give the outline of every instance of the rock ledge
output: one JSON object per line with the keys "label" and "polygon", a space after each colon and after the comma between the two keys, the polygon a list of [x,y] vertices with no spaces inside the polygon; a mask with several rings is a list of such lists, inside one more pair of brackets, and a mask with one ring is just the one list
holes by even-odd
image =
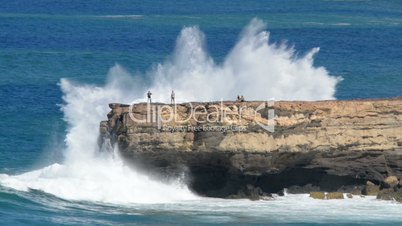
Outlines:
{"label": "rock ledge", "polygon": [[[144,102],[132,106],[121,104],[110,104],[111,111],[108,115],[108,120],[101,122],[99,143],[105,151],[105,146],[116,145],[126,160],[147,171],[166,178],[184,175],[191,189],[199,194],[214,197],[250,197],[279,192],[285,188],[292,193],[308,193],[312,191],[340,192],[352,192],[356,187],[365,186],[368,180],[379,186],[387,176],[395,176],[386,183],[395,184],[395,179],[402,178],[402,99],[388,99],[384,100],[324,101],[309,102],[295,101],[280,101],[271,106],[265,102],[234,102],[186,103],[177,105],[173,112],[162,104],[156,103],[149,107]],[[274,109],[275,132],[270,132],[260,125],[269,125],[268,118]],[[168,120],[172,113],[178,121]],[[195,110],[198,114],[193,114],[194,106],[200,106]],[[225,111],[228,115],[218,114]]]}

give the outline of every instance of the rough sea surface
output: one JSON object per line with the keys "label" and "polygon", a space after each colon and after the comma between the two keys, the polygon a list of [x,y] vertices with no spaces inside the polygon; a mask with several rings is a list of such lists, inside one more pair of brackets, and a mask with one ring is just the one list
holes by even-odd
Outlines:
{"label": "rough sea surface", "polygon": [[[291,195],[267,201],[229,200],[196,197],[181,184],[160,184],[109,159],[96,160],[90,157],[95,151],[91,145],[96,138],[98,122],[106,117],[108,109],[105,101],[129,101],[138,97],[147,86],[158,87],[152,77],[170,71],[185,73],[188,68],[185,59],[195,59],[194,65],[201,68],[210,67],[212,73],[218,74],[230,67],[230,63],[245,61],[228,57],[235,46],[248,46],[240,41],[245,37],[258,37],[270,43],[260,55],[248,54],[254,62],[263,61],[259,56],[276,59],[268,50],[277,50],[274,43],[288,45],[281,53],[292,55],[279,63],[266,63],[276,69],[291,68],[290,59],[305,59],[317,46],[321,50],[315,55],[314,68],[325,67],[326,71],[320,71],[320,82],[311,77],[306,84],[296,79],[298,87],[324,83],[319,89],[310,89],[305,98],[321,99],[333,96],[325,88],[335,87],[334,99],[383,98],[402,96],[402,4],[399,0],[380,1],[335,0],[211,1],[166,1],[36,0],[0,0],[0,225],[46,225],[63,224],[67,225],[164,224],[243,224],[294,225],[402,225],[402,204],[376,200],[372,197],[325,201],[313,200],[304,195]],[[249,22],[257,18],[266,24],[267,36],[245,35],[243,30],[248,24],[253,28],[260,26]],[[123,77],[129,76],[142,80],[137,83]],[[205,71],[197,71],[196,75],[204,75]],[[174,59],[172,64],[166,63],[170,58]],[[250,71],[253,65],[246,65]],[[213,90],[207,94],[214,96]],[[309,70],[299,72],[308,74]]]}

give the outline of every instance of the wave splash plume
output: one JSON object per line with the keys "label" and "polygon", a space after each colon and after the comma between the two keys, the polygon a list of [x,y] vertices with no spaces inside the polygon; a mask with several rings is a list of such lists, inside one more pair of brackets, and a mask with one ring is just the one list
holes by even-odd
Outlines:
{"label": "wave splash plume", "polygon": [[319,48],[315,48],[300,58],[294,49],[284,44],[269,43],[269,33],[265,30],[265,24],[260,20],[254,18],[243,31],[239,40],[221,64],[216,64],[206,51],[203,33],[196,27],[184,28],[177,40],[176,47],[172,58],[163,64],[159,64],[151,74],[153,81],[151,87],[157,100],[168,101],[168,93],[174,88],[178,98],[184,101],[189,100],[209,101],[221,98],[228,100],[234,99],[237,95],[242,94],[249,100],[267,100],[271,99],[282,100],[324,100],[335,99],[336,85],[341,81],[340,77],[332,77],[324,67],[317,67],[313,66],[314,55],[319,52]]}
{"label": "wave splash plume", "polygon": [[107,103],[119,100],[128,101],[124,94],[124,90],[117,89],[112,84],[104,87],[98,87],[86,85],[76,85],[64,79],[60,83],[63,92],[65,104],[62,108],[69,127],[65,141],[67,145],[65,152],[65,160],[63,164],[54,164],[44,168],[15,176],[0,175],[0,181],[2,185],[25,191],[32,189],[38,189],[65,199],[74,200],[81,200],[121,204],[140,203],[162,203],[182,200],[197,199],[186,187],[178,181],[167,184],[157,181],[132,169],[125,165],[117,154],[113,155],[99,155],[97,142],[99,122],[103,119],[108,112]]}
{"label": "wave splash plume", "polygon": [[[106,84],[102,87],[98,86],[77,84],[65,79],[60,82],[64,103],[62,110],[69,129],[65,139],[66,147],[64,164],[54,164],[44,168],[18,175],[0,175],[0,184],[19,190],[37,189],[70,200],[82,200],[112,203],[159,203],[200,199],[178,180],[167,184],[160,182],[126,166],[116,153],[112,156],[99,155],[97,140],[100,120],[104,120],[109,110],[108,104],[114,102],[129,103],[133,101],[144,101],[145,91],[149,89],[154,93],[154,101],[168,101],[170,91],[174,89],[179,101],[210,100],[222,98],[233,99],[239,94],[245,95],[247,99],[258,99],[263,100],[267,98],[301,100],[334,99],[336,85],[341,79],[329,75],[323,67],[313,67],[313,56],[319,51],[315,48],[302,57],[297,57],[293,49],[285,45],[269,44],[269,32],[264,31],[265,26],[261,21],[254,19],[244,30],[239,40],[222,64],[215,63],[205,49],[204,36],[197,27],[184,27],[177,41],[176,48],[170,60],[160,64],[145,75],[133,76],[128,73],[118,64],[110,69]],[[144,81],[145,76],[148,80]]]}

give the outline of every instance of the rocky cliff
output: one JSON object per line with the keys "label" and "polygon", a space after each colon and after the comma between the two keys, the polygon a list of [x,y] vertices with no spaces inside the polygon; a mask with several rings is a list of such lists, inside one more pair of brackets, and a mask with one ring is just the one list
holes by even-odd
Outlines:
{"label": "rocky cliff", "polygon": [[110,104],[111,111],[108,115],[108,120],[100,123],[100,145],[109,143],[116,146],[128,162],[133,162],[136,166],[167,178],[183,175],[192,190],[203,195],[217,197],[251,197],[262,194],[279,192],[284,188],[288,188],[289,192],[332,191],[350,191],[366,184],[368,179],[378,185],[387,175],[402,178],[402,99],[380,100],[324,101],[311,102],[281,101],[273,104],[264,102],[230,102],[190,103],[180,104],[176,106],[157,103],[150,105],[143,103],[132,105]]}

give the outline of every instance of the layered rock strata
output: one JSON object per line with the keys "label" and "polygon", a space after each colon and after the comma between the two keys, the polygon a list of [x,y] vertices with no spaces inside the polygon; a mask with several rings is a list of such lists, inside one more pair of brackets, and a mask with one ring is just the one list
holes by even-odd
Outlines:
{"label": "layered rock strata", "polygon": [[100,123],[100,145],[110,144],[117,147],[127,161],[142,169],[167,178],[183,175],[192,190],[201,195],[216,197],[257,197],[261,195],[280,192],[284,188],[293,193],[307,193],[313,191],[323,191],[330,192],[339,191],[350,192],[357,187],[366,185],[368,180],[378,185],[388,176],[402,177],[402,99],[379,100],[323,101],[310,102],[294,101],[281,101],[273,103],[263,102],[234,102],[186,103],[175,106],[158,103],[152,104],[141,103],[130,106],[122,104],[110,104],[111,111],[108,115],[108,120]]}

